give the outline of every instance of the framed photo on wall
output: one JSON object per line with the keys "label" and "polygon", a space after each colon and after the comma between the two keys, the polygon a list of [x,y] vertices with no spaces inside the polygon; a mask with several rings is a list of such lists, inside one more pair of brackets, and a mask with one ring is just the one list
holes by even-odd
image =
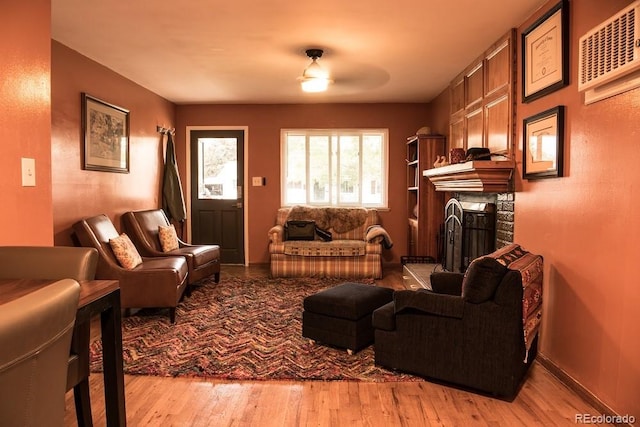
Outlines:
{"label": "framed photo on wall", "polygon": [[569,84],[569,7],[568,0],[562,0],[529,27],[522,32],[522,101],[527,103],[559,89]]}
{"label": "framed photo on wall", "polygon": [[129,173],[129,110],[107,103],[83,92],[82,97],[82,117],[84,141],[84,170],[91,170],[124,173]]}
{"label": "framed photo on wall", "polygon": [[564,124],[564,106],[558,106],[524,119],[523,127],[523,179],[531,179],[563,177]]}

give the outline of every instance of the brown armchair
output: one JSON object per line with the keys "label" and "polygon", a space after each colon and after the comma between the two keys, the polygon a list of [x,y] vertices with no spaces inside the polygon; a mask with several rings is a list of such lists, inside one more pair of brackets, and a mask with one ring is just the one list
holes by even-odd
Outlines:
{"label": "brown armchair", "polygon": [[[0,279],[62,279],[69,278],[77,281],[94,280],[98,258],[97,250],[93,248],[28,246],[5,246],[0,248]],[[87,322],[81,325],[76,324],[71,342],[71,350],[68,358],[67,381],[66,390],[74,389],[74,396],[78,425],[91,425],[91,414],[89,380],[89,355],[88,350],[90,338],[90,324]]]}
{"label": "brown armchair", "polygon": [[81,220],[73,225],[73,229],[79,242],[82,246],[96,248],[99,255],[96,274],[96,279],[110,279],[119,281],[121,296],[121,307],[128,308],[169,307],[170,311],[170,321],[174,324],[176,308],[183,295],[187,285],[188,267],[184,257],[175,256],[159,258],[142,257],[142,263],[130,270],[120,266],[110,246],[109,240],[120,235],[109,218],[102,214],[97,216]]}
{"label": "brown armchair", "polygon": [[0,423],[4,426],[64,426],[66,369],[71,339],[79,298],[80,287],[76,281],[69,279],[64,279],[2,305],[0,309]]}
{"label": "brown armchair", "polygon": [[192,245],[178,239],[179,248],[168,252],[163,252],[159,237],[159,226],[169,226],[170,222],[161,208],[152,210],[126,212],[122,218],[124,229],[142,256],[153,257],[184,256],[187,262],[189,270],[189,286],[213,274],[215,282],[219,283],[220,271],[220,247],[216,245]]}
{"label": "brown armchair", "polygon": [[425,290],[413,291],[405,290],[394,293],[394,301],[374,311],[373,322],[375,333],[375,363],[381,366],[411,373],[509,399],[514,398],[529,367],[537,354],[537,334],[541,310],[542,278],[542,257],[524,251],[517,245],[510,245],[487,256],[473,260],[465,274],[443,272],[430,275],[433,292]]}

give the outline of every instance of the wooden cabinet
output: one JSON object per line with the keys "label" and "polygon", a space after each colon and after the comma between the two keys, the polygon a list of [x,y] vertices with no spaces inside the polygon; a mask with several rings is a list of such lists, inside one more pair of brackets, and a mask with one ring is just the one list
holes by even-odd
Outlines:
{"label": "wooden cabinet", "polygon": [[516,72],[515,61],[516,49],[515,45],[516,35],[515,30],[511,30],[501,38],[453,80],[450,86],[450,148],[459,148],[486,147],[493,153],[504,155],[508,159],[514,159],[515,121],[515,102]]}
{"label": "wooden cabinet", "polygon": [[436,191],[434,186],[427,178],[422,175],[423,170],[433,168],[433,164],[439,156],[445,155],[445,137],[438,135],[418,135],[410,138],[407,143],[407,186],[408,234],[408,255],[415,256],[431,256],[438,262],[440,242],[440,228],[443,223],[444,209],[444,194]]}

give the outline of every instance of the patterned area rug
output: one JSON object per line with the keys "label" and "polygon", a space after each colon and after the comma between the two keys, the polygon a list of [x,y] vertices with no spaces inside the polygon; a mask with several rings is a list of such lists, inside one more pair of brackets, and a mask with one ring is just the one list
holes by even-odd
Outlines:
{"label": "patterned area rug", "polygon": [[[374,365],[374,354],[371,346],[349,357],[345,350],[312,344],[301,335],[303,298],[344,281],[344,279],[241,279],[223,276],[219,284],[206,280],[178,305],[175,325],[170,324],[166,310],[144,310],[123,319],[123,353],[125,373],[137,375],[202,377],[235,380],[342,380],[379,382],[402,381],[422,381],[417,377],[385,370]],[[97,340],[91,344],[91,371],[101,372],[101,342]]]}

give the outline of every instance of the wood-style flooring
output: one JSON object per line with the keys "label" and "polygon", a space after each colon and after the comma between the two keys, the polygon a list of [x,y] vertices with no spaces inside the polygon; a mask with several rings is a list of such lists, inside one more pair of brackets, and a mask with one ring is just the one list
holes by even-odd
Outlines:
{"label": "wood-style flooring", "polygon": [[[520,393],[512,403],[429,382],[391,383],[344,382],[242,381],[233,382],[208,379],[168,378],[125,375],[126,412],[128,426],[324,426],[370,426],[377,427],[410,426],[575,426],[576,414],[599,415],[598,411],[565,386],[545,368],[536,362],[532,367]],[[96,427],[105,426],[102,374],[92,374],[90,378],[93,420]],[[259,277],[266,277],[268,270],[262,267],[223,266],[221,280],[227,275]],[[386,268],[384,278],[378,281],[379,285],[402,289],[401,269]],[[65,426],[77,426],[72,392],[67,392]]]}

